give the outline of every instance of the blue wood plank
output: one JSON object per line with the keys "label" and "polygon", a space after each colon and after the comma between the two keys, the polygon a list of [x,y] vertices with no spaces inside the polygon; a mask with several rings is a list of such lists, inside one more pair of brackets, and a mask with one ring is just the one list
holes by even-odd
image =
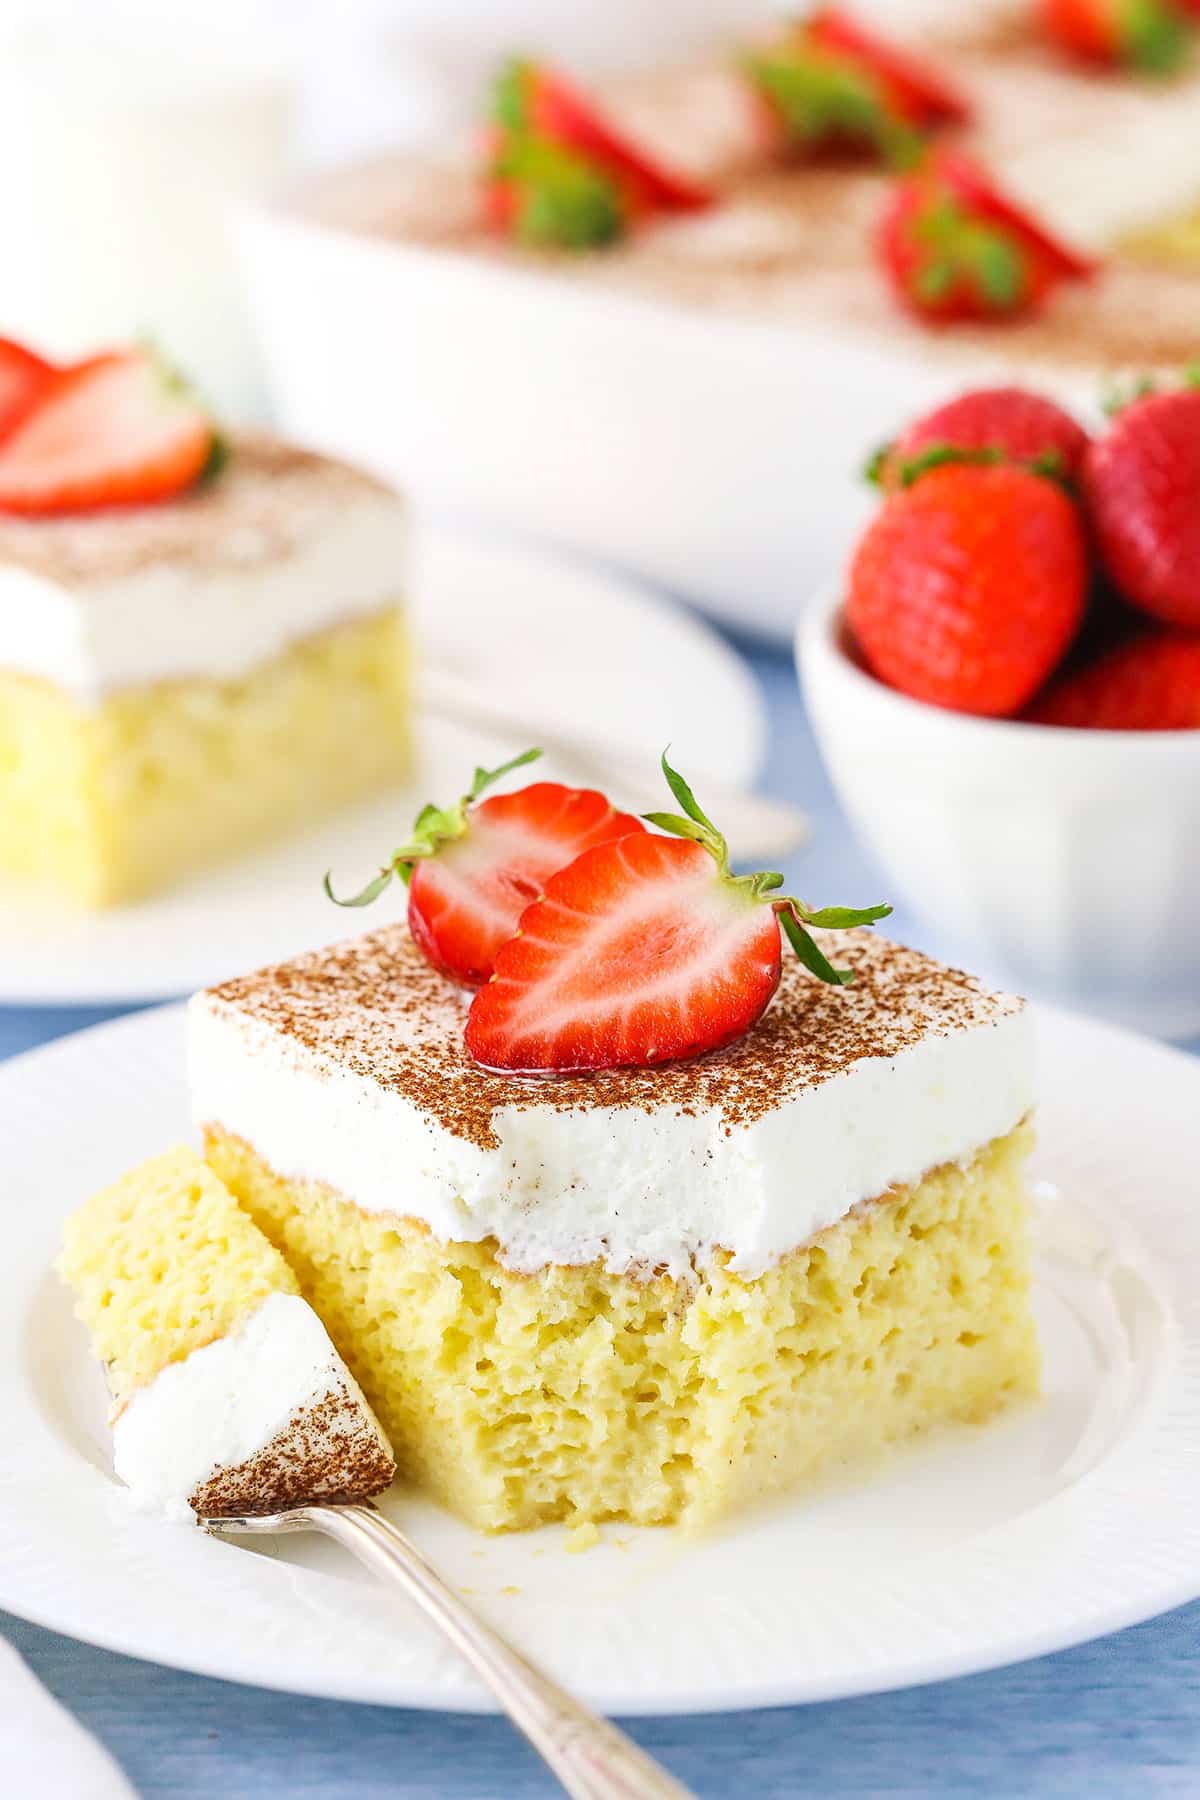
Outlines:
{"label": "blue wood plank", "polygon": [[[635,1721],[631,1731],[703,1799],[747,1794],[759,1800],[797,1800],[798,1796],[984,1797],[988,1800],[1103,1800],[1200,1795],[1200,1606],[1199,1602],[1114,1637],[1004,1671],[916,1690],[821,1706],[702,1718]],[[286,1796],[291,1800],[532,1800],[558,1792],[504,1721],[314,1702],[195,1678],[98,1651],[0,1614],[0,1625],[46,1682],[112,1750],[146,1800],[207,1800]],[[801,801],[814,816],[818,834],[786,872],[802,891],[849,903],[875,899],[886,891],[878,870],[850,836],[818,762],[787,661],[775,652],[748,648],[771,705],[772,745],[766,787]],[[0,1011],[0,1058],[113,1014],[92,1010]],[[899,911],[895,933],[939,950],[915,919]]]}

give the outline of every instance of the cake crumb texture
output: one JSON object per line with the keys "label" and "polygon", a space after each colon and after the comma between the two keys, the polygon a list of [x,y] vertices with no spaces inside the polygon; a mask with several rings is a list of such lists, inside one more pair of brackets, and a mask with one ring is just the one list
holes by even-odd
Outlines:
{"label": "cake crumb texture", "polygon": [[66,1221],[58,1269],[76,1294],[76,1309],[105,1368],[115,1409],[119,1410],[137,1390],[151,1383],[163,1368],[230,1334],[272,1294],[296,1295],[298,1283],[283,1258],[245,1216],[234,1199],[193,1150],[181,1146],[149,1160],[91,1198]]}
{"label": "cake crumb texture", "polygon": [[1023,1166],[1031,1136],[1023,1126],[982,1148],[967,1166],[947,1165],[861,1208],[752,1280],[734,1275],[720,1257],[690,1280],[608,1274],[598,1263],[516,1275],[499,1264],[492,1242],[445,1244],[403,1217],[403,1171],[398,1169],[396,1215],[363,1214],[325,1186],[281,1180],[244,1142],[214,1127],[205,1132],[209,1163],[288,1261],[393,1442],[400,1470],[477,1527],[497,1531],[557,1521],[703,1524],[767,1492],[795,1487],[841,1461],[876,1456],[887,1446],[942,1421],[979,1421],[1039,1387],[1039,1354],[1028,1302],[1030,1276]]}
{"label": "cake crumb texture", "polygon": [[399,608],[390,607],[304,640],[239,680],[185,679],[117,692],[96,708],[84,707],[46,681],[0,670],[0,870],[60,889],[84,905],[98,907],[138,897],[220,858],[272,840],[384,788],[404,775],[409,763],[409,670],[404,628]]}

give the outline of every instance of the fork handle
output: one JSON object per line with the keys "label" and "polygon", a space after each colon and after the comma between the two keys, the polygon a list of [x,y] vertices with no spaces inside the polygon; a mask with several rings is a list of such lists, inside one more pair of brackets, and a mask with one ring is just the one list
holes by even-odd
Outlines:
{"label": "fork handle", "polygon": [[440,1629],[492,1691],[510,1718],[544,1759],[573,1800],[693,1800],[687,1791],[612,1723],[591,1711],[531,1664],[481,1621],[443,1581],[415,1545],[371,1504],[296,1508],[307,1524],[333,1538],[375,1573],[399,1585]]}

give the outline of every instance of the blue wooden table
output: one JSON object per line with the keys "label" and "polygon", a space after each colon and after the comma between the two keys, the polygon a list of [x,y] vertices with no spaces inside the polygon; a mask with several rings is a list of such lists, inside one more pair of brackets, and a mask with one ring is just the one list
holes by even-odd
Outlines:
{"label": "blue wooden table", "polygon": [[[805,1796],[994,1796],[1009,1800],[1107,1800],[1111,1797],[1200,1796],[1200,1602],[1113,1637],[1009,1670],[908,1692],[820,1706],[704,1718],[636,1721],[632,1733],[701,1796],[788,1800]],[[275,1695],[174,1673],[86,1647],[0,1614],[0,1626],[57,1694],[109,1745],[142,1795],[207,1800],[212,1796],[336,1800],[529,1800],[558,1791],[502,1720],[375,1709]],[[880,876],[850,838],[821,772],[786,659],[766,650],[748,651],[770,702],[773,729],[768,788],[803,801],[817,823],[815,842],[788,871],[802,891],[831,902],[865,903],[882,897]],[[0,1058],[111,1015],[86,1011],[0,1011]],[[897,933],[939,950],[912,918],[897,915]],[[10,1795],[0,1770],[0,1794]]]}

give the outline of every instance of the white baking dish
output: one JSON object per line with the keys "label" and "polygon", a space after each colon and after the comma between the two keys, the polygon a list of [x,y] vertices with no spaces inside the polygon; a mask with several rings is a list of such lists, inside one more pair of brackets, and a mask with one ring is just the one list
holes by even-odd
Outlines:
{"label": "white baking dish", "polygon": [[[1019,372],[999,333],[996,352],[958,350],[946,334],[892,343],[845,327],[765,323],[634,297],[457,253],[356,236],[280,212],[250,217],[243,230],[244,263],[279,420],[285,432],[395,479],[425,503],[618,564],[741,623],[777,634],[789,632],[806,596],[832,578],[871,502],[859,475],[866,453],[917,411],[973,381],[1012,378]],[[1098,373],[1036,365],[1037,386],[1079,408],[1095,406]]]}

